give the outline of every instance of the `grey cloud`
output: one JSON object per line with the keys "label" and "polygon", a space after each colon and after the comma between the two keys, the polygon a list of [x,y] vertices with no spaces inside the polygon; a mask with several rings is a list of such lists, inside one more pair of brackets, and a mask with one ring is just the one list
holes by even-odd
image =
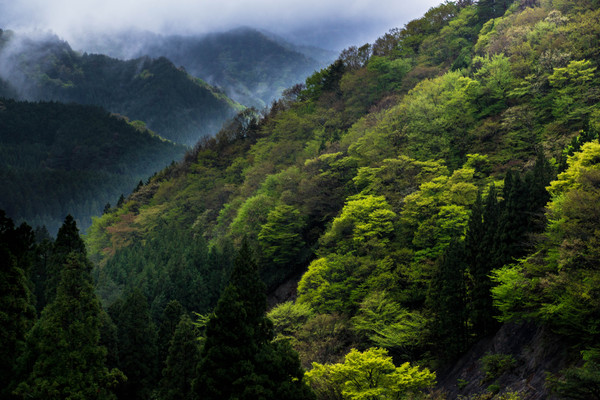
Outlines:
{"label": "grey cloud", "polygon": [[406,0],[278,0],[77,0],[0,0],[0,28],[21,30],[26,29],[50,30],[67,40],[74,43],[86,33],[104,33],[127,29],[137,29],[166,34],[198,34],[231,29],[240,26],[247,26],[268,30],[287,37],[296,36],[297,41],[312,45],[326,44],[337,48],[373,40],[390,28],[403,26],[407,22],[422,15],[427,9],[440,3],[439,0],[410,1]]}

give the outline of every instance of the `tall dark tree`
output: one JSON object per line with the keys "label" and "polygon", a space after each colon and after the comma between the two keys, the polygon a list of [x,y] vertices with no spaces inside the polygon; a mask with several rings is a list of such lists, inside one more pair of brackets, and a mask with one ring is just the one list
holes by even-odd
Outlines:
{"label": "tall dark tree", "polygon": [[469,312],[473,333],[477,336],[485,335],[492,332],[497,326],[494,316],[494,311],[490,289],[492,285],[489,275],[494,266],[492,254],[494,250],[498,219],[497,215],[498,211],[495,186],[491,184],[484,206],[480,193],[473,206],[465,239],[465,255],[470,277],[470,297]]}
{"label": "tall dark tree", "polygon": [[502,16],[506,12],[508,8],[514,1],[512,0],[479,0],[476,7],[478,18],[482,24],[490,19],[495,18]]}
{"label": "tall dark tree", "polygon": [[437,349],[441,355],[441,359],[447,362],[452,360],[459,355],[466,349],[467,341],[467,317],[465,276],[466,270],[464,243],[454,240],[440,259],[438,269],[431,282],[428,297],[428,302],[435,315],[432,332],[436,342]]}
{"label": "tall dark tree", "polygon": [[273,336],[272,323],[265,317],[266,305],[265,286],[259,277],[257,268],[245,241],[235,261],[234,269],[229,284],[224,291],[206,328],[206,340],[202,353],[202,359],[198,366],[198,376],[194,384],[194,393],[204,400],[245,399],[313,399],[313,394],[303,382],[303,374],[298,357],[289,347],[275,345],[271,343]]}
{"label": "tall dark tree", "polygon": [[61,271],[71,253],[79,254],[85,257],[86,253],[85,245],[79,234],[76,222],[71,215],[67,215],[63,224],[59,230],[53,246],[50,259],[47,265],[48,269],[46,273],[46,279],[44,285],[43,298],[37,298],[38,308],[42,308],[53,300],[56,293],[56,289],[61,276]]}
{"label": "tall dark tree", "polygon": [[160,398],[166,400],[189,400],[193,399],[192,382],[195,377],[196,366],[200,360],[200,344],[198,338],[198,332],[187,314],[183,314],[170,341],[166,362],[166,366],[163,370],[163,375],[160,385]]}
{"label": "tall dark tree", "polygon": [[156,329],[152,321],[147,300],[139,289],[133,291],[126,296],[124,300],[115,303],[109,308],[109,312],[118,329],[119,363],[119,367],[127,377],[127,382],[121,386],[117,392],[118,399],[148,399],[155,386],[158,376],[157,349],[156,344],[157,336]]}
{"label": "tall dark tree", "polygon": [[181,319],[184,310],[180,303],[176,300],[173,300],[168,303],[163,311],[163,313],[158,331],[158,340],[157,344],[158,348],[158,357],[162,368],[163,367],[169,352],[170,342]]}
{"label": "tall dark tree", "polygon": [[44,310],[39,320],[28,335],[27,342],[27,353],[24,358],[31,367],[25,380],[19,384],[14,392],[24,398],[41,399],[114,399],[112,389],[123,377],[122,373],[115,369],[109,371],[105,364],[106,349],[100,345],[100,318],[101,308],[92,284],[87,260],[79,253],[68,256],[62,272],[55,299]]}
{"label": "tall dark tree", "polygon": [[8,398],[15,376],[14,364],[16,359],[20,356],[24,349],[25,341],[25,336],[33,324],[35,317],[35,310],[32,304],[32,297],[27,277],[24,270],[18,260],[25,258],[25,253],[30,244],[30,240],[15,229],[11,219],[6,217],[4,212],[0,209],[0,341],[0,398]]}

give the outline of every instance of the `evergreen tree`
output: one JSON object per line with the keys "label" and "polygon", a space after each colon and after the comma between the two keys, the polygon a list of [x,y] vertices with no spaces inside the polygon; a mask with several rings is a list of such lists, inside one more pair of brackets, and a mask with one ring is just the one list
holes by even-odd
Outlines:
{"label": "evergreen tree", "polygon": [[466,349],[467,341],[467,327],[466,294],[465,276],[466,268],[464,243],[454,240],[439,261],[439,267],[431,282],[428,302],[435,315],[433,326],[433,335],[442,360],[449,361],[459,355]]}
{"label": "evergreen tree", "polygon": [[181,317],[171,340],[166,361],[166,366],[163,371],[163,377],[160,383],[160,398],[164,400],[189,400],[193,399],[192,382],[195,376],[195,370],[197,365],[200,360],[200,349],[197,331],[191,320],[187,314],[183,314]]}
{"label": "evergreen tree", "polygon": [[470,275],[470,303],[469,312],[473,332],[477,337],[490,333],[496,328],[497,324],[493,317],[494,311],[490,290],[492,285],[489,275],[493,266],[492,250],[495,244],[495,236],[497,228],[497,203],[495,186],[491,185],[484,207],[480,193],[473,206],[465,239],[466,260]]}
{"label": "evergreen tree", "polygon": [[101,308],[92,284],[87,261],[79,254],[72,254],[67,259],[62,272],[55,299],[44,310],[39,320],[28,335],[26,360],[31,363],[31,368],[26,379],[18,385],[15,393],[25,398],[42,399],[109,399],[114,398],[111,388],[123,378],[122,373],[115,369],[109,371],[105,364],[106,349],[99,345],[100,337],[100,318]]}
{"label": "evergreen tree", "polygon": [[138,399],[147,399],[155,386],[157,378],[157,349],[156,345],[157,335],[155,327],[151,319],[148,303],[146,298],[138,288],[127,295],[125,299],[112,305],[109,310],[111,317],[118,327],[119,367],[127,377],[127,382],[121,386],[117,394],[118,398],[131,400]]}
{"label": "evergreen tree", "polygon": [[38,300],[38,307],[42,308],[53,300],[56,293],[56,288],[61,276],[61,271],[71,253],[79,254],[85,257],[86,253],[85,245],[79,234],[79,230],[74,219],[71,215],[67,215],[63,224],[59,230],[56,239],[52,248],[52,253],[48,265],[47,278],[44,284],[44,297]]}
{"label": "evergreen tree", "polygon": [[514,257],[519,257],[523,255],[527,246],[527,231],[528,221],[527,217],[528,203],[527,189],[519,174],[511,171],[505,175],[503,194],[504,199],[500,205],[501,210],[498,222],[498,229],[496,239],[496,244],[494,258],[494,266],[500,267],[513,261]]}
{"label": "evergreen tree", "polygon": [[35,316],[35,310],[32,304],[32,298],[28,280],[23,269],[19,267],[17,260],[19,249],[25,249],[29,247],[29,240],[25,239],[15,230],[11,219],[6,217],[4,212],[0,210],[0,261],[0,311],[0,369],[0,398],[8,397],[15,377],[15,372],[13,368],[16,358],[22,353],[25,342],[25,335],[33,324]]}
{"label": "evergreen tree", "polygon": [[272,344],[273,335],[272,324],[265,316],[266,306],[265,286],[261,281],[246,242],[244,242],[235,262],[230,282],[224,291],[206,328],[206,340],[202,353],[202,359],[198,366],[198,376],[194,383],[194,393],[203,400],[248,399],[308,399],[314,396],[303,382],[303,373],[297,356],[289,346]]}
{"label": "evergreen tree", "polygon": [[158,331],[158,355],[161,366],[163,367],[169,352],[170,342],[181,319],[184,310],[180,303],[176,300],[172,300],[167,305],[163,311],[163,313]]}

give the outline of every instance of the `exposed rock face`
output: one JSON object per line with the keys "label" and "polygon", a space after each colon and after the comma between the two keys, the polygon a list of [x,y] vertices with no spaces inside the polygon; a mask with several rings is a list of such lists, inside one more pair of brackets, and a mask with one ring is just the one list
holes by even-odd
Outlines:
{"label": "exposed rock face", "polygon": [[[564,368],[568,360],[573,356],[572,351],[563,339],[545,329],[532,323],[504,324],[494,336],[482,339],[451,367],[438,373],[438,388],[447,394],[447,398],[451,399],[487,393],[492,398],[490,389],[499,389],[499,394],[511,392],[519,393],[519,398],[531,400],[544,399],[556,399],[549,392],[545,386],[547,372],[555,373]],[[513,361],[511,368],[494,378],[486,378],[482,358],[488,354],[511,356]]]}

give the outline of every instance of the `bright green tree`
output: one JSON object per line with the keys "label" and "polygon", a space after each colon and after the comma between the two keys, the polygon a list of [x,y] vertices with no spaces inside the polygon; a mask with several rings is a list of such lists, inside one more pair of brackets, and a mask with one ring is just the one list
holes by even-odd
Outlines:
{"label": "bright green tree", "polygon": [[302,235],[303,222],[299,211],[294,207],[284,204],[276,207],[268,214],[266,223],[262,226],[258,236],[262,251],[262,255],[268,260],[272,262],[279,267],[290,265],[294,266],[298,259],[299,252],[304,247],[304,242]]}
{"label": "bright green tree", "polygon": [[435,383],[435,375],[426,368],[421,369],[415,366],[411,366],[408,362],[396,367],[385,349],[371,348],[363,352],[353,349],[346,355],[343,363],[333,364],[325,364],[313,363],[313,368],[306,373],[306,378],[319,399],[362,400],[407,399],[413,399],[424,397],[423,390],[432,387]]}

